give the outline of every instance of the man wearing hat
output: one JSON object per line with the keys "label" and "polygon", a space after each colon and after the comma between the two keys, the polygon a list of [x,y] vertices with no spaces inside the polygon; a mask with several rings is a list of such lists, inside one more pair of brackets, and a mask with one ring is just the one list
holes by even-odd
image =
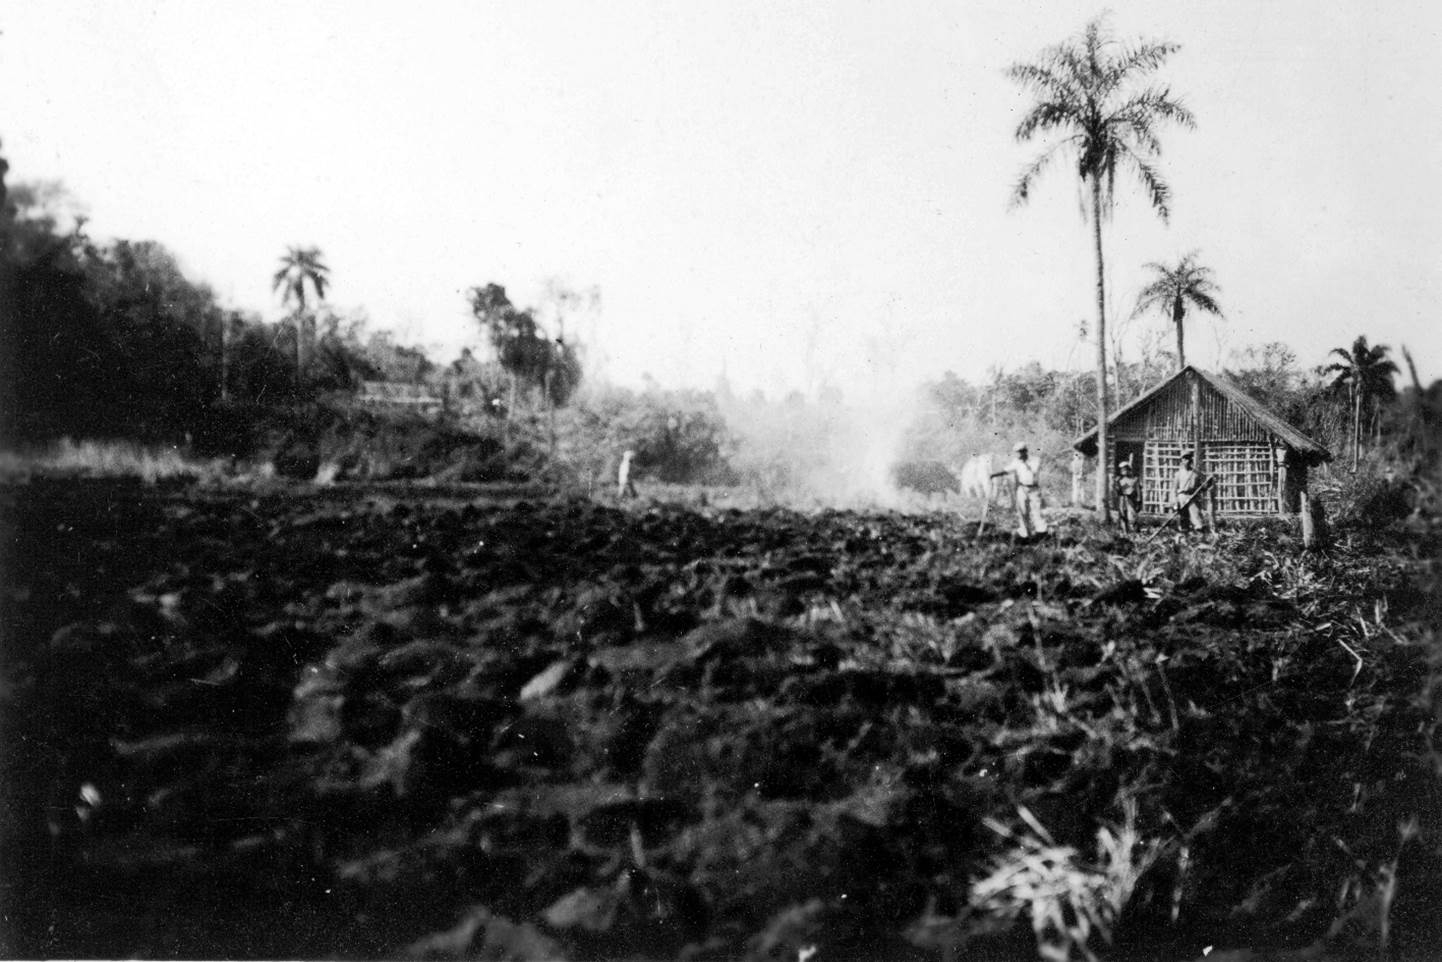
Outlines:
{"label": "man wearing hat", "polygon": [[[1189,450],[1182,454],[1182,463],[1174,477],[1174,506],[1180,510],[1185,502],[1198,490],[1202,481],[1201,477],[1194,467],[1195,456],[1193,451]],[[1205,530],[1200,505],[1194,499],[1182,513],[1179,523],[1183,530]]]}
{"label": "man wearing hat", "polygon": [[1137,479],[1129,461],[1124,460],[1117,463],[1118,473],[1114,483],[1119,519],[1124,532],[1129,533],[1136,527],[1141,503],[1140,491]]}
{"label": "man wearing hat", "polygon": [[1013,448],[1015,457],[1002,471],[993,473],[991,477],[1011,476],[1014,484],[1014,493],[1019,525],[1018,533],[1024,538],[1047,533],[1047,527],[1042,512],[1038,472],[1035,463],[1029,460],[1027,444],[1019,441]]}

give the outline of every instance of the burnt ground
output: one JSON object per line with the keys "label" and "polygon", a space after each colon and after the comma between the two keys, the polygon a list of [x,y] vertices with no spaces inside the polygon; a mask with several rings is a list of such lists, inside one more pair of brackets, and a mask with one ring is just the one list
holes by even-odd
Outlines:
{"label": "burnt ground", "polygon": [[971,888],[1016,854],[1029,815],[1078,872],[1099,870],[1095,833],[1131,809],[1146,845],[1103,956],[1198,958],[1204,947],[1323,945],[1342,953],[1380,944],[1419,957],[1442,943],[1434,900],[1442,889],[1433,689],[1435,537],[1356,531],[1328,556],[1303,557],[1285,526],[1230,532],[1214,547],[1167,536],[1144,548],[1071,520],[1045,545],[1017,546],[946,515],[711,511],[443,491],[347,488],[263,492],[40,480],[0,491],[7,529],[3,629],[3,947],[9,956],[651,958],[855,959],[1034,958],[1037,944],[1027,921]]}

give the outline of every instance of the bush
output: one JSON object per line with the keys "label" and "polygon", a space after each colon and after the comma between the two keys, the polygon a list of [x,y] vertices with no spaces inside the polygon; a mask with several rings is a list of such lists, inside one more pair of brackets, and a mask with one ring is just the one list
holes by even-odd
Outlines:
{"label": "bush", "polygon": [[1331,483],[1319,487],[1330,503],[1333,522],[1339,527],[1385,527],[1409,517],[1415,507],[1416,491],[1413,485],[1395,472],[1375,465],[1368,465],[1354,473],[1339,474]]}

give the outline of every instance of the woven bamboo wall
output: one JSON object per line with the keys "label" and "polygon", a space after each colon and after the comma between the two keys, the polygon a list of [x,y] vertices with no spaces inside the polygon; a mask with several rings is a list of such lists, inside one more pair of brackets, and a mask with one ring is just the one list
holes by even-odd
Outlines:
{"label": "woven bamboo wall", "polygon": [[1181,456],[1190,444],[1179,442],[1156,441],[1147,443],[1144,448],[1142,472],[1142,511],[1146,513],[1166,513],[1173,508],[1172,484],[1175,474],[1181,463]]}
{"label": "woven bamboo wall", "polygon": [[[1141,469],[1142,511],[1149,513],[1168,513],[1173,507],[1172,483],[1184,451],[1197,447],[1196,469],[1204,475],[1217,475],[1217,485],[1213,495],[1217,512],[1224,515],[1275,513],[1278,509],[1278,472],[1273,453],[1271,433],[1238,405],[1197,378],[1195,407],[1193,403],[1193,377],[1186,377],[1173,382],[1144,405],[1118,418],[1111,429],[1112,441],[1144,441]],[[1111,446],[1106,463],[1110,469],[1115,463],[1115,446]]]}
{"label": "woven bamboo wall", "polygon": [[1217,442],[1203,442],[1204,472],[1217,477],[1215,498],[1218,514],[1253,514],[1276,513],[1278,509],[1277,471],[1271,444],[1266,442]]}

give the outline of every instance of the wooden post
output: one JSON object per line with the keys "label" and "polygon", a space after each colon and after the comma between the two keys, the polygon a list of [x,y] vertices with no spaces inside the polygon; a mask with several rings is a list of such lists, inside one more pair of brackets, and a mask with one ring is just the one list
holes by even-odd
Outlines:
{"label": "wooden post", "polygon": [[1190,445],[1194,455],[1193,468],[1200,474],[1210,473],[1208,467],[1204,462],[1202,448],[1202,422],[1200,379],[1194,374],[1188,376],[1190,391],[1189,395],[1190,409]]}
{"label": "wooden post", "polygon": [[1079,451],[1073,450],[1071,464],[1071,506],[1080,507],[1082,503],[1083,491],[1083,479],[1085,464],[1085,456]]}
{"label": "wooden post", "polygon": [[1285,447],[1277,444],[1274,448],[1274,461],[1276,468],[1276,484],[1277,510],[1279,514],[1288,514],[1290,505],[1289,492],[1288,464],[1289,458]]}
{"label": "wooden post", "polygon": [[1299,493],[1300,501],[1300,517],[1304,551],[1323,550],[1328,544],[1328,532],[1324,509],[1320,501],[1315,501],[1304,487]]}
{"label": "wooden post", "polygon": [[1311,510],[1310,497],[1308,492],[1302,491],[1300,495],[1301,510],[1300,517],[1303,545],[1304,550],[1314,550],[1316,546],[1316,534],[1313,516]]}

